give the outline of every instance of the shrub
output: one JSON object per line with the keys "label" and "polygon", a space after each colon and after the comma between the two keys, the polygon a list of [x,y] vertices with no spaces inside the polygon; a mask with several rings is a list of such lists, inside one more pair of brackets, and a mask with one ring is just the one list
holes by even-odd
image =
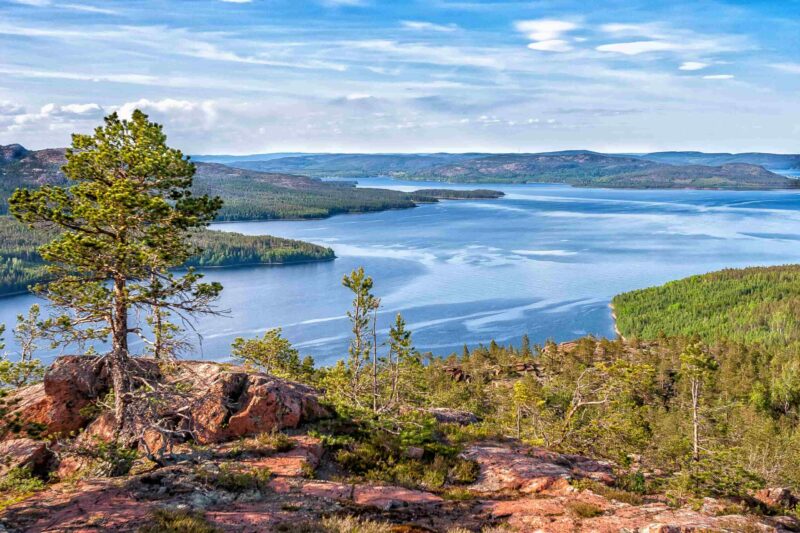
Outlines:
{"label": "shrub", "polygon": [[693,497],[697,498],[710,497],[730,497],[735,498],[746,497],[748,493],[763,487],[764,483],[759,477],[739,466],[724,454],[717,454],[696,462],[692,461],[667,481],[667,495],[677,503],[683,502]]}
{"label": "shrub", "polygon": [[614,500],[632,505],[640,505],[643,501],[642,495],[617,488],[610,487],[597,481],[586,479],[578,480],[571,482],[572,486],[580,490],[589,490],[607,499]]}
{"label": "shrub", "polygon": [[392,533],[394,530],[394,525],[389,523],[372,521],[351,516],[333,516],[322,519],[322,525],[323,529],[317,531],[328,533]]}
{"label": "shrub", "polygon": [[130,471],[132,466],[138,455],[137,451],[126,447],[114,442],[107,442],[99,439],[95,439],[93,447],[85,447],[80,450],[80,454],[93,458],[92,471],[95,475],[110,477],[115,477],[127,475]]}
{"label": "shrub", "polygon": [[459,487],[455,487],[447,490],[442,494],[442,497],[447,500],[461,501],[474,499],[475,495],[470,490],[463,488]]}
{"label": "shrub", "polygon": [[618,475],[615,482],[616,486],[625,491],[640,494],[645,494],[648,492],[647,481],[645,477],[642,473],[637,471],[632,473],[626,473]]}
{"label": "shrub", "polygon": [[453,483],[460,484],[467,484],[475,482],[478,478],[480,474],[480,467],[477,462],[462,458],[456,458],[449,471],[448,476],[449,480]]}
{"label": "shrub", "polygon": [[44,489],[46,485],[42,479],[34,476],[28,468],[12,468],[4,477],[0,478],[0,491],[6,492],[25,493],[31,493]]}
{"label": "shrub", "polygon": [[162,508],[154,510],[150,516],[150,523],[139,528],[139,533],[219,533],[222,531],[209,523],[201,513],[194,511]]}
{"label": "shrub", "polygon": [[277,453],[288,451],[295,447],[296,443],[287,436],[286,434],[276,430],[259,434],[255,439],[260,446],[270,448]]}
{"label": "shrub", "polygon": [[219,466],[218,472],[213,472],[203,469],[199,469],[196,474],[199,479],[205,484],[212,487],[230,492],[238,493],[250,490],[262,490],[266,489],[272,474],[268,468],[260,468],[249,470],[243,470],[236,467],[229,463],[224,463]]}
{"label": "shrub", "polygon": [[566,508],[577,517],[582,518],[592,518],[603,514],[603,510],[596,505],[586,502],[574,501],[566,503]]}

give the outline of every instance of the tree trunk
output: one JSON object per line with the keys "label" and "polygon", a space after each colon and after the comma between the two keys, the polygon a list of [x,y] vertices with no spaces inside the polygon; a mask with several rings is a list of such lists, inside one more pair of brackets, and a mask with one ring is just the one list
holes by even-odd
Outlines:
{"label": "tree trunk", "polygon": [[372,380],[373,413],[378,411],[378,373],[377,350],[377,333],[376,329],[377,313],[377,306],[373,312],[372,330],[373,342]]}
{"label": "tree trunk", "polygon": [[693,434],[693,461],[699,461],[699,417],[698,413],[699,403],[699,381],[693,381],[692,386],[692,412]]}
{"label": "tree trunk", "polygon": [[128,332],[127,298],[125,290],[126,280],[122,276],[114,279],[112,327],[112,348],[109,358],[110,369],[115,400],[115,411],[116,427],[115,431],[117,438],[126,439],[126,431],[131,431],[129,416],[130,391],[129,360],[127,336]]}

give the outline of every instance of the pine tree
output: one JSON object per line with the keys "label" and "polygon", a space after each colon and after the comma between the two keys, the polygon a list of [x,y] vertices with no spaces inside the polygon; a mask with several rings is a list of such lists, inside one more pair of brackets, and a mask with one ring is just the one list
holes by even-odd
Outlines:
{"label": "pine tree", "polygon": [[48,263],[51,282],[36,287],[35,291],[47,297],[60,315],[47,321],[47,327],[62,335],[63,342],[111,338],[111,349],[105,356],[109,366],[114,392],[117,436],[129,441],[133,438],[132,381],[134,370],[128,345],[128,335],[142,332],[128,320],[133,310],[149,313],[155,308],[172,310],[184,317],[212,311],[211,305],[222,289],[218,283],[201,283],[199,274],[190,269],[179,277],[168,270],[181,265],[197,251],[187,240],[191,229],[207,226],[222,205],[220,198],[196,197],[190,192],[195,166],[178,150],[169,148],[161,126],[149,121],[145,114],[136,110],[130,120],[122,120],[114,113],[91,135],[73,135],[72,146],[66,153],[67,163],[62,169],[71,184],[66,187],[47,185],[37,189],[18,189],[9,200],[11,213],[23,223],[57,231],[57,236],[38,251]]}
{"label": "pine tree", "polygon": [[719,366],[716,360],[709,354],[701,343],[696,341],[688,345],[680,355],[682,376],[688,381],[690,395],[692,423],[692,459],[698,462],[700,458],[700,428],[701,422],[700,418],[702,405],[703,388],[709,383]]}
{"label": "pine tree", "polygon": [[[373,279],[365,274],[363,267],[360,268],[343,277],[342,284],[354,293],[354,297],[351,310],[347,313],[352,325],[353,338],[348,350],[349,356],[347,365],[350,381],[348,394],[354,403],[361,405],[361,398],[364,387],[364,373],[371,356],[377,357],[373,351],[375,340],[371,337],[369,329],[370,320],[379,306],[379,301],[372,293]],[[375,403],[376,376],[373,375],[373,408]],[[377,361],[373,361],[373,374],[375,373]]]}

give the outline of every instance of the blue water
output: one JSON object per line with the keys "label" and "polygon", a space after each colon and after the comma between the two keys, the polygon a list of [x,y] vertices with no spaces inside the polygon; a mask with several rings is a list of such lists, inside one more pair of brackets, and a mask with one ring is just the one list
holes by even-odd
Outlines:
{"label": "blue water", "polygon": [[[332,262],[284,267],[257,267],[209,270],[206,278],[222,282],[225,288],[220,306],[231,310],[230,317],[201,318],[196,326],[203,339],[193,356],[224,360],[234,337],[256,335],[271,327],[280,327],[296,347],[326,364],[345,355],[350,330],[344,315],[352,296],[341,285],[341,276],[362,264],[375,280],[375,290],[383,305],[379,320],[384,332],[399,311],[411,326],[417,348],[443,354],[488,341],[517,342],[526,332],[534,342],[567,340],[587,334],[614,336],[608,302],[617,293],[723,268],[800,262],[800,192],[645,191],[582,189],[551,185],[491,185],[508,194],[501,200],[443,202],[411,209],[361,215],[345,215],[317,221],[258,222],[218,224],[217,229],[252,234],[268,234],[311,241],[333,247],[339,259]],[[0,300],[0,321],[9,324],[35,300],[29,295]],[[408,190],[441,184],[374,179],[362,180],[362,185]]]}

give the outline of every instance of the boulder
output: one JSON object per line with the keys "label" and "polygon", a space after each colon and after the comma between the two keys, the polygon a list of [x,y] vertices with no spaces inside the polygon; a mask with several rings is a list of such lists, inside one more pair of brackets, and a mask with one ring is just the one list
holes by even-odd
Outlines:
{"label": "boulder", "polygon": [[31,435],[69,434],[83,428],[90,420],[82,410],[92,402],[108,391],[108,381],[105,375],[104,366],[99,358],[84,356],[65,356],[57,359],[47,370],[43,383],[36,384],[18,389],[3,400],[3,407],[6,411],[4,419],[4,433],[6,438],[12,433],[21,431]]}
{"label": "boulder", "polygon": [[242,367],[187,361],[179,363],[178,379],[189,385],[191,400],[190,412],[193,419],[192,431],[196,441],[202,444],[214,443],[286,428],[294,428],[302,423],[329,416],[329,412],[319,404],[318,394],[313,388],[265,374],[245,371]]}
{"label": "boulder", "polygon": [[29,438],[19,438],[0,442],[0,476],[7,474],[11,469],[18,468],[27,468],[34,473],[41,474],[46,473],[54,457],[53,453],[49,450],[45,442],[41,441],[37,441]]}
{"label": "boulder", "polygon": [[469,411],[445,408],[432,408],[427,410],[429,414],[433,415],[436,420],[441,423],[450,423],[464,426],[476,423],[479,421],[478,417],[473,413]]}
{"label": "boulder", "polygon": [[754,495],[755,498],[769,507],[782,509],[794,510],[800,501],[789,488],[765,488],[757,491]]}
{"label": "boulder", "polygon": [[467,488],[477,493],[491,493],[513,491],[525,493],[534,493],[566,489],[570,479],[587,478],[606,483],[613,483],[612,469],[610,464],[575,455],[564,455],[542,449],[491,443],[485,443],[468,447],[463,454],[464,458],[476,461],[481,469],[478,480]]}
{"label": "boulder", "polygon": [[[317,392],[312,388],[268,375],[249,371],[237,366],[197,361],[177,361],[166,367],[151,359],[139,358],[131,360],[138,374],[149,379],[180,383],[182,392],[164,403],[162,415],[173,420],[173,428],[203,444],[218,442],[285,428],[294,428],[304,422],[329,415],[328,411],[319,404]],[[3,401],[1,406],[5,411],[6,426],[2,434],[5,438],[18,435],[27,428],[41,434],[71,433],[86,428],[81,440],[96,438],[107,440],[113,438],[114,418],[109,411],[92,420],[84,408],[105,395],[111,389],[107,366],[102,358],[83,356],[59,357],[48,370],[42,383],[18,390]],[[159,448],[162,442],[161,434],[143,427],[141,433],[151,449]]]}

